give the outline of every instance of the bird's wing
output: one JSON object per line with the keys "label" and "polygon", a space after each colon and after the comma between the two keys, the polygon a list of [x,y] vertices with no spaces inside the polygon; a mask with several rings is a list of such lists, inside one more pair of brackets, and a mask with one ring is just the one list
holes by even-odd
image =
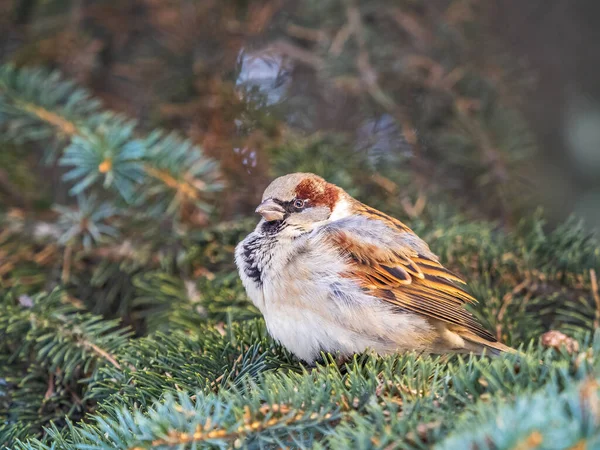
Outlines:
{"label": "bird's wing", "polygon": [[426,244],[407,227],[397,220],[378,212],[382,217],[352,216],[329,223],[319,230],[317,236],[331,245],[350,261],[350,269],[348,276],[358,281],[362,287],[374,296],[406,310],[427,316],[467,330],[488,341],[495,342],[495,338],[478,323],[464,307],[465,303],[475,303],[475,299],[459,285],[465,283],[457,276],[442,266]]}

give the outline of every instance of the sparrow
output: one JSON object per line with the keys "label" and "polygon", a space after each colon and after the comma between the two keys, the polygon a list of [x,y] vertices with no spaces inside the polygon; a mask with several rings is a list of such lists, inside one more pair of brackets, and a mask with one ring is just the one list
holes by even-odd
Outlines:
{"label": "sparrow", "polygon": [[435,354],[452,353],[498,354],[515,350],[498,342],[493,335],[480,325],[464,306],[477,300],[463,289],[464,281],[444,267],[426,243],[402,222],[360,202],[335,185],[314,174],[294,173],[275,179],[266,189],[256,212],[263,216],[253,231],[235,247],[235,260],[241,279],[249,297],[264,317],[269,334],[300,359],[312,365],[324,351],[345,358],[370,350],[382,355],[410,351]]}

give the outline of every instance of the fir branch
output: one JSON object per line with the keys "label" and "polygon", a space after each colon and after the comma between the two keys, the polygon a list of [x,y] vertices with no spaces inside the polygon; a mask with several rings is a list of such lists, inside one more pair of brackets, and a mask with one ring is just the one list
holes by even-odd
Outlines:
{"label": "fir branch", "polygon": [[56,113],[51,112],[45,108],[26,102],[17,102],[16,105],[25,111],[35,116],[41,121],[49,124],[56,128],[67,136],[71,137],[81,133],[78,127],[75,123]]}
{"label": "fir branch", "polygon": [[598,414],[600,407],[600,399],[598,395],[598,380],[593,378],[577,384],[572,384],[561,394],[556,382],[552,383],[535,394],[516,398],[514,403],[497,402],[477,408],[469,418],[465,417],[459,432],[454,433],[440,443],[436,448],[441,449],[469,448],[485,446],[500,449],[518,449],[546,447],[567,448],[593,448],[600,443],[600,418]]}
{"label": "fir branch", "polygon": [[[51,370],[59,370],[65,373],[66,378],[74,376],[76,370],[85,368],[85,371],[95,370],[94,364],[108,363],[118,369],[122,368],[112,351],[124,344],[129,334],[127,330],[118,329],[118,321],[103,321],[98,317],[83,313],[70,304],[65,305],[60,291],[56,290],[48,295],[39,295],[33,298],[30,306],[14,305],[6,299],[0,304],[5,318],[0,324],[0,333],[7,345],[11,346],[14,357],[27,358],[30,351],[34,352],[35,358],[42,364],[47,361]],[[17,336],[17,331],[22,334]]]}
{"label": "fir branch", "polygon": [[[503,340],[523,353],[493,359],[416,355],[359,355],[340,368],[335,363],[335,355],[323,355],[323,362],[309,370],[269,338],[262,319],[249,306],[233,262],[234,247],[255,224],[255,219],[205,228],[214,192],[220,188],[216,163],[189,141],[163,132],[139,131],[137,123],[103,110],[88,93],[52,72],[0,66],[0,139],[16,143],[42,143],[48,156],[69,168],[64,182],[73,183],[72,193],[96,191],[106,203],[88,201],[77,209],[58,208],[52,224],[41,224],[26,210],[0,216],[0,443],[10,449],[119,449],[220,447],[361,449],[486,448],[503,450],[552,445],[598,447],[598,380],[600,375],[600,335],[589,334],[600,322],[599,245],[577,222],[567,222],[549,232],[540,215],[528,216],[507,234],[496,225],[456,215],[480,195],[477,215],[489,207],[503,207],[509,182],[532,147],[518,111],[507,107],[506,97],[486,68],[469,63],[471,46],[463,31],[478,24],[456,7],[470,9],[477,2],[452,2],[447,12],[429,4],[337,0],[301,3],[285,16],[287,34],[303,41],[276,40],[271,48],[304,64],[324,84],[317,87],[316,102],[302,89],[302,128],[313,130],[331,84],[341,85],[346,79],[355,111],[375,107],[374,118],[361,115],[349,121],[361,135],[365,124],[382,122],[390,129],[357,143],[331,134],[307,138],[289,133],[257,157],[277,175],[296,171],[316,171],[364,201],[401,218],[409,215],[412,227],[442,260],[468,280],[472,294],[481,301],[471,310]],[[256,19],[243,34],[250,35],[264,26],[280,3],[249,9],[247,16]],[[175,116],[189,126],[188,114],[207,102],[195,99]],[[64,294],[33,294],[60,283],[62,265]],[[431,183],[415,191],[415,174],[428,173]],[[238,132],[263,126],[244,118]],[[140,339],[121,329],[121,323],[133,324]],[[264,141],[249,141],[246,156]],[[419,158],[432,156],[426,167],[414,163]],[[219,127],[231,117],[210,120]],[[244,29],[234,18],[228,25]],[[302,26],[288,25],[296,17]]]}
{"label": "fir branch", "polygon": [[[333,364],[324,365],[311,372],[265,373],[258,377],[215,393],[198,393],[192,397],[184,391],[166,397],[149,408],[123,407],[118,401],[103,405],[103,413],[94,414],[91,423],[68,428],[66,435],[49,430],[51,436],[61,442],[72,442],[65,449],[84,448],[88,449],[177,447],[193,448],[193,444],[213,445],[221,448],[239,445],[252,448],[271,445],[310,448],[320,440],[330,448],[365,448],[419,448],[443,439],[453,428],[460,428],[474,412],[491,415],[495,408],[515,398],[528,400],[541,387],[551,384],[556,387],[553,392],[545,391],[544,398],[549,401],[560,400],[562,380],[566,381],[567,393],[571,383],[597,373],[592,358],[583,359],[578,355],[544,355],[540,349],[528,348],[526,357],[520,357],[517,365],[514,355],[493,361],[472,357],[445,362],[441,359],[412,355],[396,356],[384,358],[356,358],[341,370]],[[600,347],[598,335],[592,347],[583,353],[596,353]],[[577,371],[564,371],[566,361]],[[178,371],[177,362],[173,360],[172,375]],[[47,448],[30,441],[30,448]],[[148,391],[142,385],[138,385],[139,392]],[[457,416],[458,411],[464,411],[465,417]],[[523,423],[524,430],[531,426]]]}
{"label": "fir branch", "polygon": [[[230,445],[253,434],[263,432],[274,429],[292,426],[307,426],[306,421],[322,420],[327,421],[331,420],[333,416],[330,412],[322,415],[315,412],[307,416],[302,410],[290,415],[290,409],[285,405],[274,405],[270,407],[266,404],[259,412],[264,416],[270,416],[268,420],[264,417],[257,420],[253,417],[249,408],[244,409],[243,425],[231,431],[213,428],[212,424],[209,419],[204,426],[198,425],[192,434],[175,430],[167,431],[168,438],[157,439],[142,447],[134,447],[128,450],[140,450],[165,446],[174,446],[215,441],[223,441]],[[281,417],[274,417],[279,413],[284,415]]]}
{"label": "fir branch", "polygon": [[[33,123],[49,125],[51,132],[64,136],[70,141],[60,160],[61,164],[70,166],[71,170],[62,178],[66,181],[77,181],[71,190],[71,194],[79,194],[100,179],[104,179],[104,187],[114,186],[122,197],[131,204],[135,193],[145,193],[137,200],[140,204],[142,198],[149,204],[154,204],[156,199],[146,194],[158,188],[156,181],[172,192],[170,199],[164,199],[169,207],[164,212],[180,211],[182,199],[203,210],[209,209],[207,199],[210,193],[222,188],[218,181],[217,164],[189,142],[160,132],[151,133],[146,140],[140,140],[134,137],[135,123],[114,114],[100,111],[98,102],[91,100],[88,93],[69,82],[62,81],[57,73],[26,69],[16,69],[10,66],[1,66],[0,71],[0,110],[5,111],[5,117],[0,116],[0,123],[8,124],[22,117],[34,120],[20,125],[21,132],[35,141],[48,136],[33,129]],[[141,191],[142,184],[150,184],[145,189]]]}

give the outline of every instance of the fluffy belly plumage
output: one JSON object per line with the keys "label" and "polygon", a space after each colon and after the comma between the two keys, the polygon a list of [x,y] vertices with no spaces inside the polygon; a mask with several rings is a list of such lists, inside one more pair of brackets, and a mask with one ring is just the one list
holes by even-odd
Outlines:
{"label": "fluffy belly plumage", "polygon": [[283,314],[267,311],[264,316],[268,330],[271,336],[299,358],[308,362],[312,362],[320,357],[320,352],[340,353],[345,356],[355,353],[363,352],[368,348],[380,347],[384,342],[378,342],[354,331],[348,330],[345,326],[332,322],[316,312],[292,307],[283,307]]}
{"label": "fluffy belly plumage", "polygon": [[[312,363],[323,352],[347,356],[370,349],[380,354],[409,350],[427,351],[435,338],[431,324],[424,318],[388,305],[364,292],[354,280],[342,277],[346,262],[342,259],[323,256],[317,257],[310,248],[297,245],[294,254],[279,254],[275,251],[266,261],[256,260],[243,241],[236,251],[236,259],[244,285],[251,299],[263,315],[270,335],[299,358]],[[253,247],[260,248],[255,237],[250,237],[246,239]]]}
{"label": "fluffy belly plumage", "polygon": [[[273,289],[263,288],[264,303],[261,309],[271,336],[302,360],[312,362],[320,357],[321,352],[327,352],[345,357],[368,350],[381,354],[410,350],[428,351],[434,338],[432,327],[426,319],[382,303],[380,300],[365,294],[353,280],[342,278],[336,270],[336,264],[331,262],[320,267],[319,272],[310,275],[313,282],[305,283],[298,279],[291,283],[284,277],[279,280],[271,280],[267,285],[280,287]],[[298,273],[298,267],[293,267],[294,273]]]}

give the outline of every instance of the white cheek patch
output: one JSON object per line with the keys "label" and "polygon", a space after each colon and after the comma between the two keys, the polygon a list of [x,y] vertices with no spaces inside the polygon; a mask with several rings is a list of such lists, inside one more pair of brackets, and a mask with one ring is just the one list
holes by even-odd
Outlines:
{"label": "white cheek patch", "polygon": [[329,218],[330,221],[338,220],[349,216],[352,214],[350,210],[350,204],[347,200],[342,198],[338,201],[331,214]]}

